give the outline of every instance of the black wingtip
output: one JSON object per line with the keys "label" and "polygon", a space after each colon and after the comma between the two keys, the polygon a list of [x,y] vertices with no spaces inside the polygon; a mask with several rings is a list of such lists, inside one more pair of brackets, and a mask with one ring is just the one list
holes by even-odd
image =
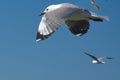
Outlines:
{"label": "black wingtip", "polygon": [[49,36],[53,33],[51,33],[47,35],[43,35],[39,33],[41,32],[37,32],[36,41],[36,42],[40,42],[39,41],[49,38],[47,37]]}
{"label": "black wingtip", "polygon": [[42,35],[38,32],[37,31],[36,41],[38,42],[47,38],[48,38],[48,35]]}
{"label": "black wingtip", "polygon": [[36,41],[36,42],[40,42],[39,41],[44,39],[42,35],[39,34],[41,33],[37,32]]}

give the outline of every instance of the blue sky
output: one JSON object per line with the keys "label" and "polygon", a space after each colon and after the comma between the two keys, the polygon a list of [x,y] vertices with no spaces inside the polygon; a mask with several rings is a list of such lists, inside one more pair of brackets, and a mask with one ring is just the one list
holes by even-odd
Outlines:
{"label": "blue sky", "polygon": [[[0,43],[0,80],[119,80],[120,78],[120,31],[119,18],[120,10],[118,9],[120,6],[119,4],[120,2],[119,0],[114,1],[112,0],[107,1],[107,0],[96,1],[99,5],[101,10],[97,10],[90,4],[90,0],[34,0],[36,1],[30,0],[18,0],[20,1],[14,0],[1,0],[0,3],[0,28],[1,26],[0,33],[0,38],[1,36]],[[69,2],[88,9],[98,14],[102,15],[106,15],[110,17],[110,21],[108,22],[101,22],[103,23],[90,21],[90,25],[91,25],[89,30],[88,33],[80,37],[74,36],[67,28],[64,23],[52,36],[51,36],[47,39],[38,43],[35,40],[38,27],[41,17],[37,15],[44,10],[50,4],[62,3],[65,2]],[[95,65],[91,63],[91,59],[87,56],[82,53],[86,51],[99,57],[100,56],[110,56],[114,58],[113,60],[109,60],[105,61],[108,63],[101,65]]]}

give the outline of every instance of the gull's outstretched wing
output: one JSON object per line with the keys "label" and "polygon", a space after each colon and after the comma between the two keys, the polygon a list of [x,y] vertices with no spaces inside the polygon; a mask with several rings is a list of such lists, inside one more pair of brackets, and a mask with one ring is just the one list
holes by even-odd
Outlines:
{"label": "gull's outstretched wing", "polygon": [[103,57],[99,57],[98,60],[100,61],[104,61],[105,58]]}
{"label": "gull's outstretched wing", "polygon": [[84,52],[85,54],[89,56],[93,59],[97,61],[99,60],[94,56],[90,54],[89,54],[86,52]]}
{"label": "gull's outstretched wing", "polygon": [[49,37],[47,36],[49,36],[59,28],[63,21],[58,19],[57,20],[55,16],[52,15],[54,14],[47,14],[43,16],[41,21],[39,25],[38,32],[37,31],[36,41],[44,40],[45,39]]}

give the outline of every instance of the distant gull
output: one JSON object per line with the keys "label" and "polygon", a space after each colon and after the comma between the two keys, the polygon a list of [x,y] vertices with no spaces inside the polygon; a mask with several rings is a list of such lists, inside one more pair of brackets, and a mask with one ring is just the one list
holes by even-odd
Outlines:
{"label": "distant gull", "polygon": [[40,15],[41,16],[43,16],[39,25],[37,34],[36,38],[36,42],[37,41],[43,40],[47,38],[59,28],[63,22],[65,22],[71,32],[75,35],[80,36],[84,34],[88,31],[90,24],[89,25],[89,20],[91,20],[101,22],[104,20],[108,21],[110,19],[106,16],[99,16],[86,9],[78,7],[78,6],[68,3],[61,3],[63,4],[52,5],[48,6]]}
{"label": "distant gull", "polygon": [[90,1],[93,6],[98,10],[100,9],[100,8],[97,3],[93,0]]}
{"label": "distant gull", "polygon": [[89,56],[93,59],[92,62],[94,64],[104,64],[104,62],[105,64],[104,59],[112,59],[112,57],[108,57],[104,58],[105,57],[100,57],[98,58],[86,52],[84,52],[85,54]]}

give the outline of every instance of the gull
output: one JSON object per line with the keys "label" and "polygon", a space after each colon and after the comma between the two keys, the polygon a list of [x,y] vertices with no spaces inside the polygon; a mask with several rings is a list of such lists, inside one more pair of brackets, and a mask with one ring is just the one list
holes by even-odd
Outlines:
{"label": "gull", "polygon": [[98,10],[100,9],[100,8],[97,3],[93,0],[90,1],[93,6]]}
{"label": "gull", "polygon": [[92,62],[94,64],[104,64],[105,63],[104,59],[112,59],[112,57],[108,57],[104,58],[105,57],[100,57],[98,58],[86,52],[84,52],[85,54],[89,56],[93,59]]}
{"label": "gull", "polygon": [[36,40],[37,42],[42,40],[46,39],[59,28],[62,24],[63,23],[65,23],[70,31],[75,35],[77,36],[81,36],[86,33],[87,33],[88,30],[90,25],[89,22],[89,20],[91,20],[99,22],[105,21],[103,20],[109,21],[109,18],[106,16],[99,16],[96,14],[86,9],[82,8],[79,7],[73,4],[69,3],[60,3],[62,4],[51,5],[46,8],[41,14],[40,12],[40,16],[42,16],[42,18],[39,25],[37,33]]}

